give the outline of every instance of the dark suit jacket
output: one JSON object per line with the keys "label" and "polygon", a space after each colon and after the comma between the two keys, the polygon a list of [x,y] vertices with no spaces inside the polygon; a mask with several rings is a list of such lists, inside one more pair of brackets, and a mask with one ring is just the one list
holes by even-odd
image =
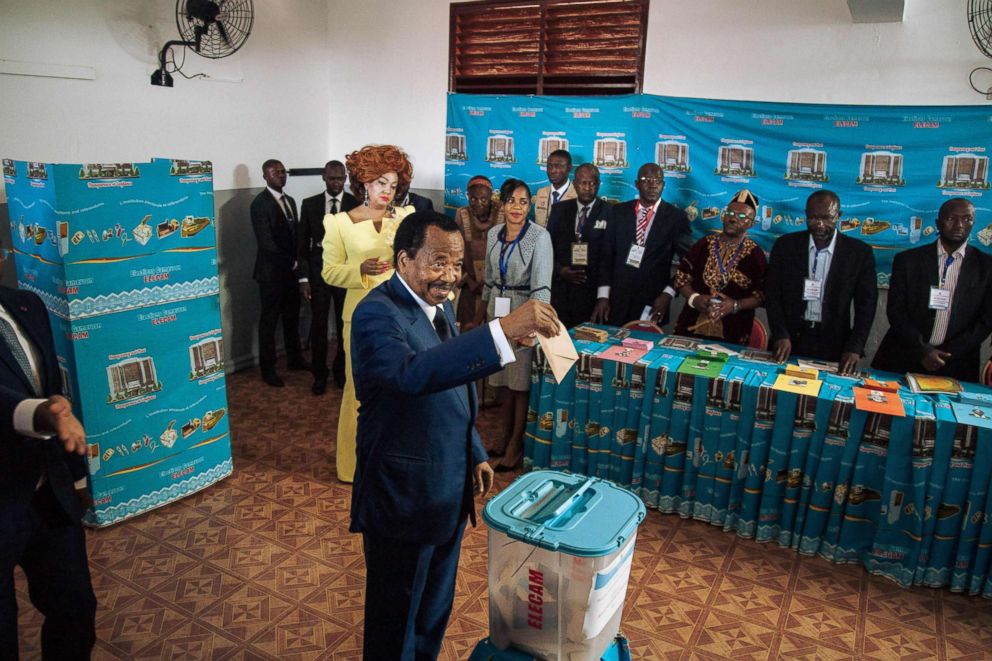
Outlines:
{"label": "dark suit jacket", "polygon": [[[890,326],[872,362],[874,368],[896,372],[925,372],[920,361],[931,348],[929,341],[937,311],[929,309],[930,287],[939,285],[939,270],[937,246],[936,242],[899,253],[894,260],[887,305],[887,315]],[[945,367],[935,373],[969,381],[978,381],[980,369],[980,346],[992,331],[992,257],[969,244],[960,268],[945,339],[937,348],[952,354]]]}
{"label": "dark suit jacket", "polygon": [[598,285],[611,287],[609,299],[610,307],[609,323],[618,326],[632,320],[639,319],[645,306],[650,306],[671,282],[673,257],[684,255],[693,242],[688,220],[684,211],[663,201],[659,205],[645,243],[645,253],[638,269],[625,264],[636,233],[636,199],[614,206],[603,244]]}
{"label": "dark suit jacket", "polygon": [[[67,521],[78,521],[82,514],[79,501],[75,494],[74,482],[88,475],[85,458],[81,455],[66,453],[58,438],[36,439],[22,436],[13,429],[13,411],[22,400],[36,398],[29,380],[15,359],[6,342],[0,339],[0,436],[4,449],[4,469],[0,474],[0,531],[9,531],[13,521],[18,521],[30,505],[43,470]],[[62,393],[62,384],[47,312],[40,298],[31,292],[0,287],[0,303],[17,323],[35,349],[40,361],[38,366],[45,398]]]}
{"label": "dark suit jacket", "polygon": [[[297,259],[297,245],[295,239],[295,230],[287,219],[283,210],[269,191],[265,189],[256,196],[250,207],[250,217],[257,244],[257,252],[253,276],[257,282],[279,282],[285,280],[289,274],[294,273],[293,266]],[[287,195],[293,214],[298,217],[298,212],[295,201]]]}
{"label": "dark suit jacket", "polygon": [[[319,279],[322,269],[322,243],[324,236],[324,229],[323,220],[326,214],[325,195],[323,191],[318,194],[304,199],[301,205],[300,220],[297,231],[298,261],[297,273],[300,278]],[[359,205],[357,199],[348,192],[343,192],[339,212],[347,212]]]}
{"label": "dark suit jacket", "polygon": [[455,316],[449,302],[444,307],[453,337],[442,344],[431,323],[396,275],[369,293],[356,308],[352,320],[351,344],[355,392],[360,402],[357,437],[357,467],[353,489],[351,530],[416,544],[438,544],[449,541],[468,514],[474,519],[472,470],[488,458],[475,428],[476,404],[474,381],[500,370],[499,357],[488,324],[459,336],[454,329]]}
{"label": "dark suit jacket", "polygon": [[589,320],[596,301],[596,291],[599,281],[600,260],[607,226],[612,213],[612,206],[599,198],[594,202],[583,230],[582,241],[588,244],[588,264],[585,268],[587,279],[583,285],[569,283],[559,277],[560,268],[572,265],[572,245],[575,240],[574,231],[579,205],[576,198],[560,202],[552,207],[547,228],[551,236],[554,256],[554,268],[552,283],[551,303],[568,328]]}
{"label": "dark suit jacket", "polygon": [[408,205],[413,206],[415,211],[434,210],[432,200],[424,196],[412,192],[408,192]]}
{"label": "dark suit jacket", "polygon": [[[838,232],[835,249],[823,293],[820,336],[824,355],[836,361],[844,351],[862,355],[874,318],[877,300],[877,278],[872,248],[867,244]],[[769,261],[765,305],[769,321],[772,342],[796,336],[803,328],[806,303],[803,299],[804,282],[809,272],[809,231],[802,231],[781,235],[773,245]],[[852,300],[854,305],[853,321],[851,315]]]}

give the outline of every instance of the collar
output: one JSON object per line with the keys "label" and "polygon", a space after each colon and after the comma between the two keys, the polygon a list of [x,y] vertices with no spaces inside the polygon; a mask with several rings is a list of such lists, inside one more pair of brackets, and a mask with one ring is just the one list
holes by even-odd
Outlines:
{"label": "collar", "polygon": [[[659,206],[661,202],[661,197],[651,206],[651,210],[652,216],[656,213]],[[639,197],[635,201],[635,216],[637,212],[642,206],[642,203]]]}
{"label": "collar", "polygon": [[427,317],[430,322],[433,323],[435,315],[438,310],[438,306],[427,303],[412,290],[397,270],[396,272],[396,276],[399,281],[405,288]]}
{"label": "collar", "polygon": [[[952,254],[956,260],[963,259],[968,244],[968,240],[964,240],[966,241],[957,249]],[[938,237],[937,243],[938,255],[941,258],[945,258],[949,255]]]}
{"label": "collar", "polygon": [[275,199],[276,201],[280,201],[284,194],[283,192],[279,192],[273,189],[267,185],[266,188],[269,192]]}
{"label": "collar", "polygon": [[335,196],[333,196],[325,190],[324,193],[325,203],[326,203],[332,200],[337,200],[340,206],[343,200],[343,192]]}
{"label": "collar", "polygon": [[559,195],[559,202],[563,198],[566,192],[569,188],[571,182],[567,179],[565,183],[563,184],[561,188],[556,188],[552,187],[552,193],[557,192]]}
{"label": "collar", "polygon": [[[832,255],[835,250],[835,248],[839,231],[835,228],[830,244],[824,249],[818,252],[824,252]],[[812,253],[818,250],[810,233],[808,243],[808,251]]]}

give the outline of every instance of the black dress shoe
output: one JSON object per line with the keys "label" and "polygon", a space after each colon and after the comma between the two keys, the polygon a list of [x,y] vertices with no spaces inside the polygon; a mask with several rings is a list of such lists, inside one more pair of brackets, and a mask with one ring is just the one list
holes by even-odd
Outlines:
{"label": "black dress shoe", "polygon": [[311,366],[309,362],[302,358],[296,358],[298,359],[287,361],[287,368],[291,371],[307,371],[311,370]]}
{"label": "black dress shoe", "polygon": [[314,381],[311,388],[311,391],[315,396],[319,396],[325,394],[327,382],[326,378],[322,379],[318,379]]}
{"label": "black dress shoe", "polygon": [[284,387],[285,383],[276,373],[262,373],[262,380],[268,385],[274,387]]}

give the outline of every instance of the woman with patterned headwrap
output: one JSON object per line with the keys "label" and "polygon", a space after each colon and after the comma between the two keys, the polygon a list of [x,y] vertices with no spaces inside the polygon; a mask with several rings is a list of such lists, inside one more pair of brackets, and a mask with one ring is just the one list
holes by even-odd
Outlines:
{"label": "woman with patterned headwrap", "polygon": [[401,219],[413,211],[413,207],[393,208],[393,201],[398,185],[411,182],[413,170],[407,155],[397,147],[390,145],[369,145],[348,155],[346,165],[353,194],[365,203],[349,211],[325,216],[324,228],[322,276],[327,283],[347,290],[343,311],[343,335],[346,363],[346,381],[338,420],[336,446],[336,466],[338,480],[349,483],[353,481],[356,463],[356,441],[358,406],[352,376],[350,345],[351,318],[356,306],[370,290],[389,279],[393,273],[393,240]]}
{"label": "woman with patterned headwrap", "polygon": [[746,346],[750,338],[755,309],[763,304],[767,262],[764,252],[747,234],[755,219],[758,208],[757,198],[746,188],[735,194],[722,215],[723,230],[720,234],[706,236],[695,243],[680,261],[673,284],[687,301],[676,322],[675,333],[707,338],[721,339]]}

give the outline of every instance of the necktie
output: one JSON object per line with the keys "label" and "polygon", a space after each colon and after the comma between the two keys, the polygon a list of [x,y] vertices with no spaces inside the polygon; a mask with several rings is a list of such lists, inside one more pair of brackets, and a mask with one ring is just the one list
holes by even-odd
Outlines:
{"label": "necktie", "polygon": [[338,213],[338,203],[336,198],[331,198],[330,205],[330,209],[329,213],[333,215],[334,214]]}
{"label": "necktie", "polygon": [[580,240],[583,234],[584,226],[588,218],[589,206],[583,206],[579,214],[577,225],[575,231],[576,239]]}
{"label": "necktie", "polygon": [[6,342],[13,356],[30,383],[35,395],[41,395],[41,387],[24,350],[11,323],[0,316],[0,334]]}
{"label": "necktie", "polygon": [[451,336],[448,324],[445,317],[443,306],[437,306],[433,321],[433,324],[438,336],[442,342],[448,340]]}
{"label": "necktie", "polygon": [[553,198],[552,205],[554,205],[558,203],[560,198],[560,194],[555,190],[556,191],[552,191],[552,196]]}
{"label": "necktie", "polygon": [[287,197],[288,196],[284,195],[280,198],[283,209],[286,219],[292,228],[295,219],[292,212],[292,208],[288,201]]}
{"label": "necktie", "polygon": [[647,230],[647,223],[650,207],[641,205],[639,209],[637,220],[636,233],[636,244],[644,246]]}

